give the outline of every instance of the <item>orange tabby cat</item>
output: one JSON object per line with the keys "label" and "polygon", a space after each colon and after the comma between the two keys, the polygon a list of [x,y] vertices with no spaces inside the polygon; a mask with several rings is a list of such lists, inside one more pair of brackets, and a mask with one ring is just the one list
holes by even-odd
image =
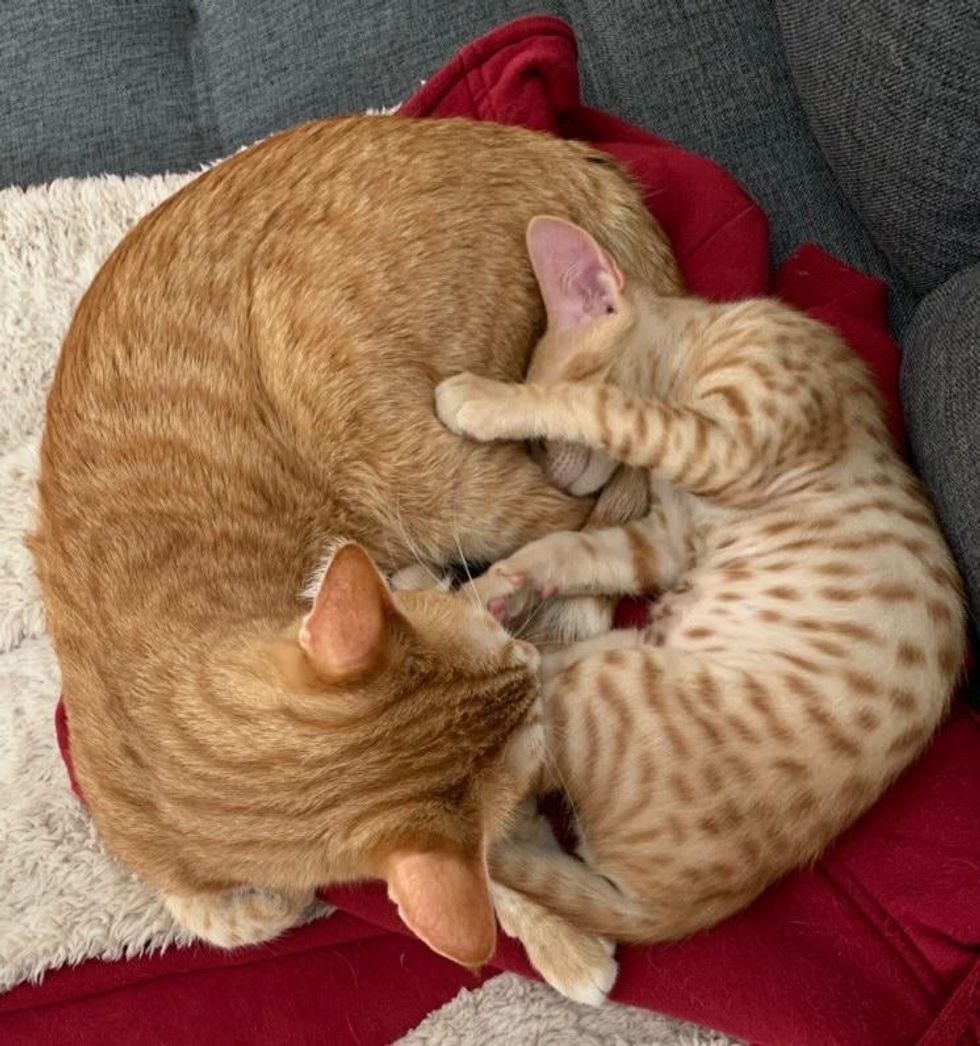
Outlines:
{"label": "orange tabby cat", "polygon": [[[383,877],[408,924],[438,951],[471,966],[485,961],[495,945],[485,857],[488,841],[501,832],[541,759],[535,712],[537,652],[509,638],[485,610],[444,592],[391,591],[381,573],[463,559],[491,561],[550,531],[580,526],[591,505],[555,490],[520,447],[462,444],[432,417],[432,389],[441,378],[469,367],[509,381],[519,379],[545,318],[522,240],[531,215],[549,209],[583,222],[613,248],[626,271],[667,292],[680,285],[676,265],[636,191],[611,161],[582,146],[487,123],[370,118],[321,122],[279,135],[201,176],[142,221],[105,264],[75,313],[51,392],[42,451],[39,518],[32,545],[63,682],[79,784],[108,848],[162,892],[180,923],[209,941],[228,946],[264,939],[293,923],[321,883]],[[299,593],[325,558],[311,605]]]}
{"label": "orange tabby cat", "polygon": [[[630,274],[586,232],[567,221],[539,216],[528,227],[528,247],[548,310],[548,328],[532,359],[526,385],[463,374],[437,389],[437,413],[453,431],[478,439],[565,441],[543,453],[566,488],[593,489],[620,462],[649,469],[653,510],[644,520],[589,533],[563,532],[542,537],[496,565],[475,584],[482,600],[504,620],[543,597],[576,593],[661,593],[646,631],[611,632],[544,657],[545,736],[559,775],[544,774],[540,788],[565,787],[575,810],[583,861],[567,856],[538,827],[536,838],[503,842],[490,852],[493,878],[583,929],[629,942],[671,939],[703,929],[746,905],[774,878],[813,858],[868,806],[925,745],[947,706],[965,652],[961,585],[922,488],[892,447],[876,390],[865,367],[832,330],[771,299],[718,306],[684,296],[665,296]],[[542,968],[553,984],[563,982],[562,968]]]}

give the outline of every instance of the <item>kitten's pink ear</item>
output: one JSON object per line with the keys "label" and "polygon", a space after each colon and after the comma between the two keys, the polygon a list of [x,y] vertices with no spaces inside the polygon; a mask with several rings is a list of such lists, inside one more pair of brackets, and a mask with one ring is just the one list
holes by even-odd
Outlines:
{"label": "kitten's pink ear", "polygon": [[318,671],[328,679],[339,680],[354,678],[375,667],[383,652],[387,626],[394,611],[388,587],[367,553],[357,545],[349,544],[340,548],[331,559],[315,596],[313,606],[300,627],[299,642]]}
{"label": "kitten's pink ear", "polygon": [[496,923],[489,892],[489,881],[484,859],[480,856],[469,858],[449,851],[398,852],[389,859],[385,874],[390,899],[396,903],[403,922],[435,952],[473,970],[480,968],[493,956],[496,945]]}
{"label": "kitten's pink ear", "polygon": [[549,216],[538,216],[531,219],[526,232],[527,248],[547,312],[549,325],[561,329],[577,327],[619,310],[624,281],[621,271],[613,260],[584,229],[567,220]]}

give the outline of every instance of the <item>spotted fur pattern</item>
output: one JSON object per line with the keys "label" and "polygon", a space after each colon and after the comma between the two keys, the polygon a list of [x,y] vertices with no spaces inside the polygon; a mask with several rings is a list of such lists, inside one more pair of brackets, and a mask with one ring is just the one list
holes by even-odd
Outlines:
{"label": "spotted fur pattern", "polygon": [[[778,876],[816,857],[921,752],[944,713],[964,657],[964,612],[960,582],[924,491],[894,448],[875,386],[864,365],[831,329],[772,300],[719,305],[607,282],[607,303],[575,327],[552,322],[523,386],[460,375],[437,389],[437,411],[449,428],[478,440],[568,441],[649,472],[652,509],[642,521],[589,533],[558,532],[535,541],[493,567],[477,584],[482,599],[504,620],[553,595],[595,593],[657,596],[647,630],[608,633],[549,655],[544,662],[546,730],[554,769],[541,780],[541,790],[563,787],[575,811],[583,862],[519,838],[493,850],[491,871],[500,882],[587,930],[626,941],[659,941],[697,932],[745,906]],[[576,271],[553,283],[564,294]]]}

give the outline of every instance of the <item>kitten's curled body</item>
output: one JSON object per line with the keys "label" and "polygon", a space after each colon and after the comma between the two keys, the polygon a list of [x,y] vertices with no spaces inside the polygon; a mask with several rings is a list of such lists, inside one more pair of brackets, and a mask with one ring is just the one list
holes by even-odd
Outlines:
{"label": "kitten's curled body", "polygon": [[[520,447],[462,445],[431,416],[432,388],[442,377],[467,367],[501,379],[519,379],[544,317],[523,246],[523,228],[536,210],[557,210],[589,225],[636,272],[669,292],[680,284],[671,255],[636,191],[610,161],[582,146],[496,125],[369,118],[321,122],[277,136],[206,173],[143,220],[112,255],[80,303],[67,336],[48,404],[34,553],[62,678],[78,781],[101,833],[114,854],[167,894],[184,924],[223,944],[264,937],[290,923],[316,884],[375,875],[385,877],[411,923],[438,948],[468,963],[487,955],[485,841],[500,831],[533,769],[533,751],[518,743],[535,695],[532,651],[508,640],[483,611],[443,593],[389,592],[366,554],[347,548],[331,563],[311,609],[298,595],[327,550],[341,539],[355,540],[385,573],[414,562],[490,561],[553,529],[581,526],[590,504],[553,489]],[[425,925],[427,916],[462,898],[483,913],[474,947]],[[263,894],[228,908],[235,891],[252,887],[281,890],[285,907]],[[418,857],[450,862],[452,875],[421,875]],[[422,897],[433,878],[455,894]]]}
{"label": "kitten's curled body", "polygon": [[481,598],[503,618],[545,594],[659,593],[646,631],[608,633],[544,658],[546,738],[560,775],[541,781],[542,790],[563,786],[575,810],[584,863],[530,841],[503,843],[493,851],[492,871],[501,882],[588,930],[630,941],[666,940],[699,931],[743,907],[776,877],[816,857],[924,747],[946,708],[964,657],[964,612],[960,581],[923,489],[894,449],[877,392],[865,366],[829,328],[771,299],[719,306],[690,298],[665,298],[625,279],[607,253],[569,224],[542,217],[529,229],[529,245],[549,311],[549,330],[532,359],[527,384],[516,386],[460,375],[437,390],[439,414],[453,430],[481,439],[534,439],[582,444],[601,457],[649,469],[652,509],[647,519],[591,533],[560,533],[535,541],[476,580]]}

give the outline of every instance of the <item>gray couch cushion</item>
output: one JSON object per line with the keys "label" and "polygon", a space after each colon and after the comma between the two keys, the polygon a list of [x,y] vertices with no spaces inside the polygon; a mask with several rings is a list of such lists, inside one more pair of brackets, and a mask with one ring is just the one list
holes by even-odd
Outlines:
{"label": "gray couch cushion", "polygon": [[41,182],[64,176],[107,172],[124,173],[185,169],[217,153],[220,145],[208,120],[208,108],[199,104],[190,52],[195,28],[192,5],[176,0],[141,0],[137,4],[98,0],[3,0],[0,4],[0,184]]}
{"label": "gray couch cushion", "polygon": [[813,241],[862,270],[885,278],[892,285],[892,320],[900,329],[910,312],[914,301],[906,285],[874,246],[836,184],[796,98],[770,0],[701,0],[697,2],[653,4],[646,0],[595,0],[583,5],[590,17],[589,28],[602,26],[602,32],[584,48],[583,73],[587,87],[606,107],[696,152],[714,159],[734,173],[770,216],[774,260],[779,261],[804,241]]}
{"label": "gray couch cushion", "polygon": [[258,0],[240,0],[234,5],[201,2],[200,22],[213,103],[222,138],[229,146],[245,142],[298,119],[399,101],[416,89],[420,77],[440,66],[460,45],[509,19],[535,11],[555,14],[573,23],[580,42],[583,87],[587,100],[719,161],[738,177],[771,216],[774,258],[779,261],[803,241],[812,240],[859,267],[889,279],[893,286],[893,312],[899,327],[912,307],[911,294],[870,240],[837,187],[795,97],[770,1],[746,0],[735,7],[727,0],[652,5],[646,0],[493,0],[419,0],[405,5],[339,0],[326,5],[292,1],[272,8]]}
{"label": "gray couch cushion", "polygon": [[980,621],[980,264],[967,269],[927,296],[918,308],[904,338],[901,391],[916,463],[933,493],[939,515],[967,583],[975,621]]}
{"label": "gray couch cushion", "polygon": [[516,16],[541,11],[562,16],[574,24],[581,44],[583,85],[587,100],[721,162],[738,176],[771,216],[774,256],[779,261],[803,240],[814,240],[845,260],[890,280],[898,327],[913,304],[907,287],[891,272],[841,195],[796,101],[770,0],[690,0],[655,5],[643,0],[423,0],[401,5],[383,0],[281,0],[274,4],[252,0],[145,0],[139,4],[102,3],[97,0],[3,0],[0,9],[0,92],[0,139],[13,147],[0,159],[0,182],[41,180],[64,173],[174,169],[219,156],[272,131],[309,118],[395,102],[407,96],[465,42]]}
{"label": "gray couch cushion", "polygon": [[200,15],[201,70],[207,78],[222,141],[231,148],[303,120],[396,104],[413,94],[425,77],[439,68],[464,44],[503,23],[538,9],[567,16],[566,5],[550,0],[535,4],[522,0],[417,0],[411,3],[393,3],[382,0],[283,0],[271,5],[265,0],[237,0],[233,5],[219,0],[196,0]]}
{"label": "gray couch cushion", "polygon": [[912,2],[905,0],[776,0],[788,58],[801,99],[825,154],[843,190],[881,248],[922,294],[980,256],[980,4],[975,0]]}

